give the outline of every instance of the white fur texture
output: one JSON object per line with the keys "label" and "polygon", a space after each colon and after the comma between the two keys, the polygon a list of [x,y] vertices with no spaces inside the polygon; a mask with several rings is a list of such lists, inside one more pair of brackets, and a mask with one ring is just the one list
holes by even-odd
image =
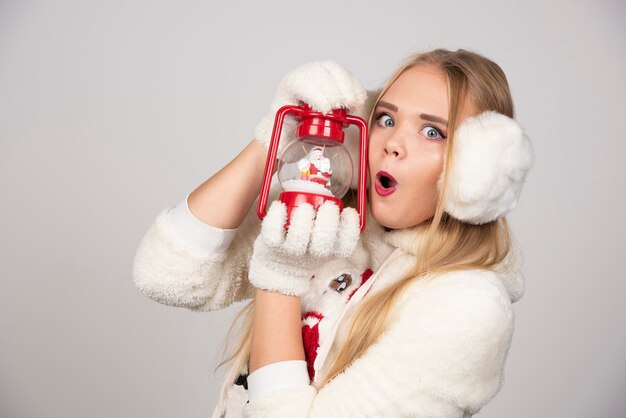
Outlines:
{"label": "white fur texture", "polygon": [[517,122],[506,116],[493,111],[489,111],[463,121],[455,133],[455,147],[453,151],[454,166],[451,173],[445,167],[438,184],[441,189],[445,175],[450,176],[448,193],[445,202],[445,211],[456,218],[475,225],[492,221],[504,215],[516,207],[526,176],[532,166],[534,158],[533,150],[529,139]]}
{"label": "white fur texture", "polygon": [[[302,256],[306,253],[309,243],[312,230],[314,225],[315,217],[315,211],[312,205],[305,203],[294,209],[291,213],[290,224],[287,230],[283,248],[287,254],[297,257]],[[280,208],[286,213],[286,207],[278,201],[272,204],[273,207]]]}
{"label": "white fur texture", "polygon": [[259,229],[252,217],[248,216],[230,247],[228,253],[208,256],[197,252],[180,241],[169,226],[167,213],[172,208],[165,208],[157,217],[140,242],[134,259],[132,272],[134,283],[141,292],[155,301],[168,305],[199,311],[209,311],[223,308],[236,301],[249,298],[254,294],[254,289],[247,281],[247,266],[254,239]]}
{"label": "white fur texture", "polygon": [[[312,223],[312,214],[312,207],[301,206],[292,212],[292,223],[295,219],[294,232],[299,231],[301,235],[293,233],[287,241],[284,225],[287,218],[286,208],[284,204],[275,200],[270,207],[262,223],[261,233],[255,242],[250,264],[249,277],[251,284],[257,288],[269,290],[288,295],[300,295],[308,290],[308,281],[311,275],[312,266],[307,258],[298,256],[305,252]],[[300,236],[306,234],[306,238]],[[298,262],[302,257],[302,263]]]}
{"label": "white fur texture", "polygon": [[[319,112],[326,113],[334,109],[343,108],[349,111],[359,108],[366,99],[366,91],[356,77],[332,61],[323,61],[304,64],[287,73],[279,83],[271,107],[270,113],[262,119],[255,129],[255,139],[268,149],[276,112],[283,106],[290,104],[297,105],[303,102],[310,105],[312,109]],[[296,123],[291,119],[287,117],[279,145],[279,154],[294,137]]]}
{"label": "white fur texture", "polygon": [[227,389],[225,412],[224,418],[239,418],[243,416],[243,408],[248,400],[248,392],[243,386],[239,385],[233,385]]}
{"label": "white fur texture", "polygon": [[[257,201],[255,201],[239,229],[226,254],[201,254],[186,245],[184,241],[174,233],[169,223],[169,207],[161,211],[140,242],[133,263],[133,279],[135,284],[143,294],[160,303],[173,306],[186,308],[195,311],[210,311],[225,308],[234,302],[251,298],[256,290],[248,281],[249,264],[254,242],[262,228],[256,212]],[[269,201],[277,200],[280,190],[277,184],[270,189]]]}
{"label": "white fur texture", "polygon": [[[331,256],[333,248],[332,244],[336,241],[340,223],[340,214],[339,207],[331,202],[327,202],[318,209],[317,216],[318,220],[315,224],[311,235],[310,248],[311,252],[321,257]],[[326,219],[326,222],[321,222],[322,219]]]}
{"label": "white fur texture", "polygon": [[[413,282],[395,304],[391,312],[389,325],[378,341],[328,384],[317,390],[312,385],[305,389],[292,389],[243,405],[243,416],[266,417],[308,417],[312,418],[402,416],[431,417],[464,417],[477,413],[502,387],[504,366],[508,354],[514,327],[514,314],[507,293],[496,274],[486,271],[459,271]],[[389,283],[399,279],[398,266],[391,263],[391,271],[382,273],[385,277],[379,278]],[[403,274],[415,259],[405,254],[400,262]]]}
{"label": "white fur texture", "polygon": [[284,227],[287,216],[286,206],[281,201],[273,201],[261,226],[261,233],[255,242],[250,265],[249,280],[255,287],[285,294],[300,296],[308,290],[310,278],[314,274],[316,267],[332,258],[347,257],[354,251],[359,239],[359,223],[358,214],[351,208],[346,208],[342,214],[334,203],[326,202],[316,211],[310,204],[303,204],[293,209],[291,213],[289,228]]}
{"label": "white fur texture", "polygon": [[[523,296],[525,289],[525,280],[521,270],[522,260],[522,253],[515,242],[510,252],[501,262],[494,266],[493,270],[497,273],[509,296],[511,303],[517,302]],[[414,227],[395,230],[390,231],[384,234],[382,240],[394,248],[400,248],[408,254],[416,256],[421,252],[420,250],[425,244],[425,235],[419,232],[421,227]],[[375,251],[385,253],[383,249],[380,248]],[[400,271],[396,276],[403,276]]]}
{"label": "white fur texture", "polygon": [[[253,416],[300,416],[319,417],[350,416],[470,416],[491,400],[502,386],[504,368],[513,330],[513,310],[511,304],[523,294],[523,280],[507,280],[498,272],[467,270],[414,281],[394,305],[387,329],[376,343],[343,373],[318,391],[313,385],[305,391],[287,393],[245,406],[248,392],[233,384],[235,374],[226,379],[226,417]],[[247,261],[261,224],[253,207],[224,258],[208,259],[192,252],[173,236],[167,222],[166,210],[161,213],[142,241],[135,257],[133,276],[138,287],[146,294],[159,302],[199,310],[219,309],[237,300],[253,297],[253,289],[246,281]],[[415,228],[384,232],[374,221],[369,223],[353,254],[348,259],[325,262],[316,271],[310,290],[302,299],[306,309],[325,313],[341,309],[351,288],[340,294],[328,290],[328,285],[339,273],[350,272],[356,280],[358,272],[368,266],[381,274],[371,289],[372,293],[404,277],[414,265],[422,240]],[[380,264],[397,247],[406,253],[383,269]],[[513,273],[516,256],[506,262],[505,270]],[[283,238],[282,230],[274,239],[280,243]],[[320,337],[325,333],[323,321],[320,325]],[[324,371],[316,365],[316,377]],[[340,345],[344,334],[338,334],[337,339]]]}
{"label": "white fur texture", "polygon": [[[381,416],[461,417],[474,415],[497,394],[503,384],[505,364],[514,327],[514,317],[511,302],[517,301],[523,292],[524,283],[520,276],[509,285],[499,273],[479,270],[465,270],[414,281],[394,305],[388,329],[373,346],[343,373],[321,389],[317,392],[296,390],[245,405],[248,398],[237,397],[232,416],[312,417]],[[375,292],[405,277],[414,266],[424,240],[417,227],[381,233],[383,229],[371,222],[358,246],[367,245],[344,262],[337,260],[317,268],[309,290],[302,298],[304,311],[322,312],[326,318],[319,323],[320,341],[327,335],[327,321],[344,308],[349,288],[342,295],[328,290],[328,284],[341,273],[350,272],[355,280],[364,267],[370,266],[380,275],[369,293]],[[396,247],[405,251],[384,269],[379,265]],[[317,383],[323,378],[327,367],[315,363]],[[514,257],[506,262],[509,273],[520,270]],[[344,332],[336,335],[339,345],[346,339]],[[357,266],[351,264],[360,253],[361,259]]]}
{"label": "white fur texture", "polygon": [[347,257],[352,255],[361,235],[360,226],[360,217],[358,213],[354,208],[346,207],[341,211],[339,229],[337,233],[337,238],[334,244],[332,254],[340,258]]}

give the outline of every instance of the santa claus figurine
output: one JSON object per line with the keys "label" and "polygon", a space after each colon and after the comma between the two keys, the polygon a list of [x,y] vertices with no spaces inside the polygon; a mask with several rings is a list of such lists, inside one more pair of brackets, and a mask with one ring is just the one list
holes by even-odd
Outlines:
{"label": "santa claus figurine", "polygon": [[322,147],[316,146],[310,150],[310,151],[305,157],[298,161],[298,168],[300,171],[300,179],[317,183],[328,188],[330,187],[330,179],[332,174],[332,170],[330,166],[330,160],[324,156]]}

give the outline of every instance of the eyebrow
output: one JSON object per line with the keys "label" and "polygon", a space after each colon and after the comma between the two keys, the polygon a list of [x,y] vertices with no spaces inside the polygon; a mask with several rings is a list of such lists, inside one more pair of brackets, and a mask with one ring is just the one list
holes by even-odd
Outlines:
{"label": "eyebrow", "polygon": [[425,120],[433,121],[434,122],[438,122],[444,124],[447,128],[448,123],[447,120],[444,119],[437,116],[432,115],[428,114],[420,114],[420,117]]}
{"label": "eyebrow", "polygon": [[[440,123],[444,124],[447,128],[448,124],[448,121],[440,117],[433,115],[421,113],[420,116],[422,119]],[[398,107],[390,103],[383,101],[379,101],[378,106],[389,109],[396,112],[398,111]]]}
{"label": "eyebrow", "polygon": [[383,101],[379,101],[378,104],[378,106],[382,107],[387,108],[393,111],[398,111],[398,107],[390,103]]}

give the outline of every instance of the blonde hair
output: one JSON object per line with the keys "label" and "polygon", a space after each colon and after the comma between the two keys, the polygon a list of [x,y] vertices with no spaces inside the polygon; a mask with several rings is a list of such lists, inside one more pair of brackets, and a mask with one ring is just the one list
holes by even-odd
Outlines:
{"label": "blonde hair", "polygon": [[[511,236],[507,221],[504,217],[482,225],[469,224],[450,217],[443,209],[443,203],[448,187],[448,179],[444,177],[443,186],[438,194],[435,212],[432,218],[416,226],[416,232],[425,234],[416,265],[406,277],[364,298],[343,323],[341,330],[346,337],[340,347],[337,338],[334,342],[327,360],[329,365],[327,374],[319,386],[323,386],[343,371],[378,339],[384,330],[394,303],[410,283],[428,275],[463,269],[490,269],[503,260],[511,250]],[[376,104],[393,83],[404,71],[417,65],[434,65],[447,76],[449,98],[448,133],[445,160],[445,167],[453,167],[454,134],[465,105],[469,99],[476,113],[492,110],[514,118],[514,109],[510,91],[505,74],[496,63],[474,52],[461,49],[455,51],[438,49],[410,56],[386,82],[377,98]],[[230,353],[217,367],[234,360],[236,367],[243,367],[249,357],[252,316],[254,299],[241,310],[230,329],[226,339],[235,341]],[[372,124],[372,113],[368,121]]]}

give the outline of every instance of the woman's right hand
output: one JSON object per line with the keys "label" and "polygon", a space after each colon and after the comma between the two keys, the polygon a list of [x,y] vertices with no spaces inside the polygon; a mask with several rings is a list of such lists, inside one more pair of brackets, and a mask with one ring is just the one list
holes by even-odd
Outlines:
{"label": "woman's right hand", "polygon": [[[261,120],[255,130],[255,139],[267,149],[270,141],[276,112],[284,105],[298,105],[302,102],[306,103],[315,111],[326,113],[334,109],[341,108],[352,111],[360,107],[366,101],[367,93],[357,78],[337,64],[331,61],[323,61],[304,64],[288,72],[279,83],[271,106],[270,113]],[[294,138],[295,122],[292,118],[286,118],[278,150],[279,154],[290,141]]]}

